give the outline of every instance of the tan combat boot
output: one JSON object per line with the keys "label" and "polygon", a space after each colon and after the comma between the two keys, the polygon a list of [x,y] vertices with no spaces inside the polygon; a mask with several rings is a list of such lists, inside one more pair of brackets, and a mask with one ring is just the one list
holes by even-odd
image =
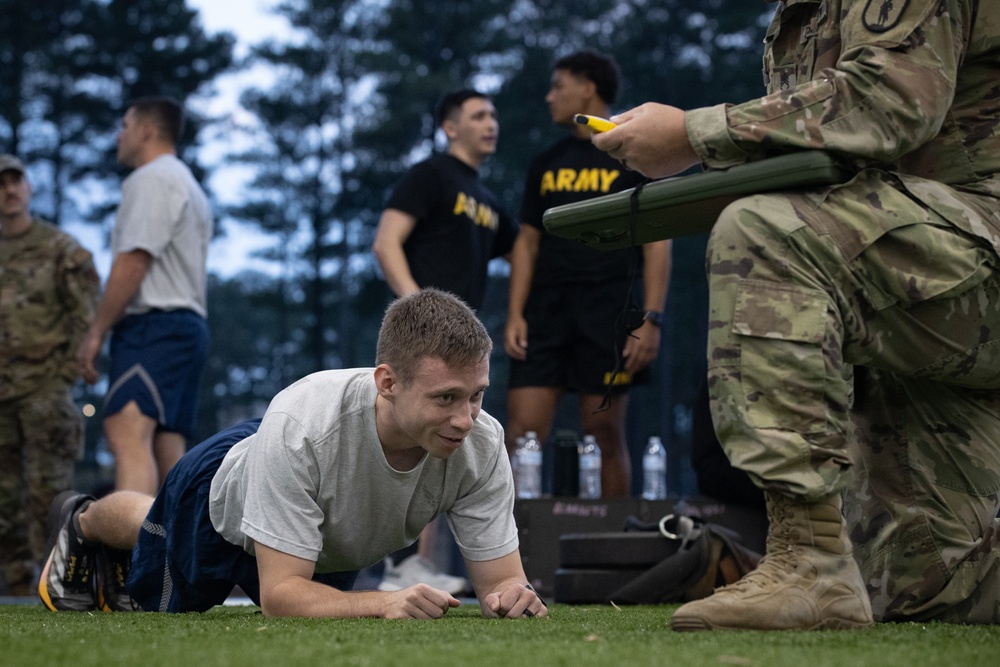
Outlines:
{"label": "tan combat boot", "polygon": [[852,556],[852,549],[841,510],[842,502],[839,495],[831,496],[820,502],[807,504],[769,490],[766,494],[769,525],[766,553],[756,569],[734,584],[717,589],[710,597],[685,604],[677,610],[672,619],[672,628],[677,631],[720,629],[757,629],[761,630],[845,628],[863,628],[874,623],[869,600],[858,568]]}

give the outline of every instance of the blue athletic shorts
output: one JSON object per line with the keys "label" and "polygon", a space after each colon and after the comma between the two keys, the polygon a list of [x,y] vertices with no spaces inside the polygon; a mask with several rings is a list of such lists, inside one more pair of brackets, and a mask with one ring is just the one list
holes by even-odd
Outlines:
{"label": "blue athletic shorts", "polygon": [[133,399],[143,414],[155,420],[160,430],[178,433],[190,439],[194,434],[200,377],[207,359],[209,334],[206,320],[191,310],[156,311],[126,316],[113,328],[110,346],[109,388],[104,403],[104,415],[109,416],[122,410]]}
{"label": "blue athletic shorts", "polygon": [[[131,570],[126,585],[127,592],[145,611],[186,612],[202,612],[224,602],[235,586],[239,586],[255,604],[260,604],[259,582],[256,559],[239,546],[231,544],[215,531],[210,519],[209,502],[211,482],[222,461],[232,446],[256,432],[260,419],[240,423],[223,431],[191,449],[169,473],[140,530],[138,541],[133,551]],[[358,571],[316,574],[313,580],[343,590],[352,589]]]}

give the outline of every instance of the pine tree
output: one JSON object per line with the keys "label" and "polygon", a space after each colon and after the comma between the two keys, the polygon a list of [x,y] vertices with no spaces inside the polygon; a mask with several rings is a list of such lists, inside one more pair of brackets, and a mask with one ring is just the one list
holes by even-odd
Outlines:
{"label": "pine tree", "polygon": [[[69,218],[103,222],[117,202],[117,181],[121,173],[114,160],[115,135],[128,102],[141,94],[169,94],[183,102],[232,65],[232,35],[207,36],[184,0],[80,0],[56,3],[3,0],[0,15],[0,62],[0,105],[6,125],[0,124],[0,135],[7,151],[19,153],[28,163],[44,165],[47,178],[35,184],[35,204],[53,221]],[[200,119],[193,115],[187,138],[194,139]],[[195,164],[193,152],[183,157]]]}
{"label": "pine tree", "polygon": [[[116,133],[124,113],[133,100],[142,96],[161,95],[173,97],[185,106],[186,128],[179,150],[180,156],[202,181],[205,175],[197,157],[198,134],[204,120],[188,102],[192,96],[209,93],[214,79],[232,67],[234,36],[228,33],[207,35],[201,25],[197,11],[188,7],[185,0],[110,0],[110,2],[94,2],[95,8],[85,29],[95,42],[84,63],[105,104],[97,110],[91,122],[104,131],[103,158],[92,167],[90,176],[108,186],[125,173],[114,159],[115,142],[106,140]],[[94,206],[88,218],[101,223],[117,204],[117,194]]]}
{"label": "pine tree", "polygon": [[[284,2],[275,9],[297,32],[294,43],[264,43],[254,49],[251,63],[263,63],[275,73],[274,83],[265,88],[257,87],[245,91],[240,102],[257,116],[260,126],[249,149],[235,152],[233,161],[253,166],[255,173],[246,189],[247,203],[230,211],[233,216],[258,225],[279,238],[281,245],[268,255],[281,263],[290,280],[285,288],[290,302],[301,301],[308,315],[309,341],[306,350],[312,370],[356,364],[358,316],[355,296],[366,275],[372,275],[371,259],[365,259],[370,242],[370,231],[357,219],[343,216],[341,200],[352,187],[348,177],[355,160],[351,139],[355,126],[365,119],[364,71],[358,68],[357,55],[366,46],[364,31],[371,15],[365,1],[315,0],[308,2]],[[338,316],[335,327],[328,314],[333,310]],[[327,355],[331,343],[337,354]]]}

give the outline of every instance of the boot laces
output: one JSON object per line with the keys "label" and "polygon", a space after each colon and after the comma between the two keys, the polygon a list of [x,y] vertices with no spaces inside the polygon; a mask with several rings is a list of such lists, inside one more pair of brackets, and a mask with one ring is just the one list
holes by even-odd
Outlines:
{"label": "boot laces", "polygon": [[798,553],[794,532],[786,523],[789,513],[787,505],[782,502],[769,503],[769,525],[765,554],[755,569],[736,582],[726,587],[731,591],[775,585],[787,580],[788,573],[795,571]]}

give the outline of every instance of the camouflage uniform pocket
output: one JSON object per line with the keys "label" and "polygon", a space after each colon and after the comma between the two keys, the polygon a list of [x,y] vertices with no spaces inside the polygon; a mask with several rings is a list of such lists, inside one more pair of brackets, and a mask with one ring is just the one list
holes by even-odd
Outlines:
{"label": "camouflage uniform pocket", "polygon": [[895,175],[877,170],[867,170],[860,173],[849,183],[829,190],[822,204],[823,215],[817,220],[819,231],[834,241],[864,290],[870,305],[880,311],[893,306],[910,307],[931,299],[944,297],[982,281],[992,270],[985,264],[991,254],[985,244],[957,230],[950,222],[905,190]]}
{"label": "camouflage uniform pocket", "polygon": [[828,298],[823,291],[756,280],[741,280],[739,286],[732,331],[740,340],[740,377],[749,420],[755,427],[788,429],[799,433],[813,433],[826,430],[825,392],[827,371],[823,351]]}
{"label": "camouflage uniform pocket", "polygon": [[882,236],[858,258],[857,263],[876,307],[880,309],[895,305],[906,308],[934,299],[946,298],[970,291],[993,275],[992,252],[981,243],[958,232],[943,221],[907,225],[893,229]]}
{"label": "camouflage uniform pocket", "polygon": [[818,23],[825,18],[825,10],[817,9],[818,0],[800,0],[793,2],[786,2],[782,10],[771,23],[765,36],[764,69],[765,86],[768,93],[790,90],[800,83],[806,82],[813,78],[817,47]]}

